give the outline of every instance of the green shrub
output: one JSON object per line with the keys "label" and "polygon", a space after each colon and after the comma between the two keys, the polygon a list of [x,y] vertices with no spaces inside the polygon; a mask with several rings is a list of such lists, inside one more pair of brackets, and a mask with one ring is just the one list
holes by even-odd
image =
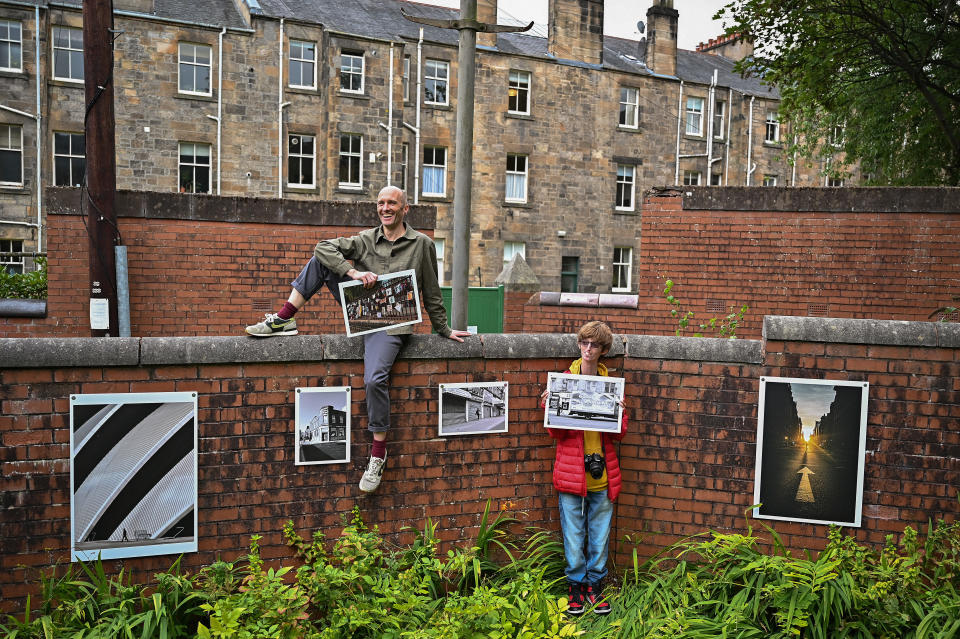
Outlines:
{"label": "green shrub", "polygon": [[13,274],[0,267],[0,298],[19,299],[47,299],[47,259],[38,256],[35,260],[38,267],[37,270],[20,274]]}

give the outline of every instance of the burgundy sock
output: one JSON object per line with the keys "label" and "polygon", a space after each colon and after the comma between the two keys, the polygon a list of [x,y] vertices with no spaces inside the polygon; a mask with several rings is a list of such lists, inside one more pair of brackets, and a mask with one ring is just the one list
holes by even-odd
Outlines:
{"label": "burgundy sock", "polygon": [[288,301],[289,302],[285,302],[283,306],[278,313],[278,317],[284,320],[292,318],[298,309],[292,304]]}
{"label": "burgundy sock", "polygon": [[386,452],[386,440],[378,440],[374,439],[371,451],[371,457],[377,457],[385,460]]}

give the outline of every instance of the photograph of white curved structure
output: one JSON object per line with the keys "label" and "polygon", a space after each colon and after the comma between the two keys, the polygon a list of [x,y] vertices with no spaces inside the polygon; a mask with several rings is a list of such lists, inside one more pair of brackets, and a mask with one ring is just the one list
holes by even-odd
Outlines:
{"label": "photograph of white curved structure", "polygon": [[71,396],[71,522],[72,560],[95,560],[98,555],[105,559],[193,552],[197,551],[197,396],[190,392],[166,393],[93,394]]}

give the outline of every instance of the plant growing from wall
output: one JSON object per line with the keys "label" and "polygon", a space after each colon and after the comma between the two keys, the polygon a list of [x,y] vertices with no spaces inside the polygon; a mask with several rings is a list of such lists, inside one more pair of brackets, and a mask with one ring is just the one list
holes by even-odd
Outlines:
{"label": "plant growing from wall", "polygon": [[[958,306],[944,305],[929,314],[928,318],[933,318],[934,316],[941,315],[939,322],[948,322],[951,316],[956,316],[958,313]],[[960,295],[955,295],[950,299],[955,303],[960,303]]]}
{"label": "plant growing from wall", "polygon": [[36,257],[37,270],[18,274],[8,272],[0,267],[0,298],[15,299],[47,299],[47,262],[46,258]]}
{"label": "plant growing from wall", "polygon": [[[736,330],[742,324],[745,314],[749,309],[749,305],[741,304],[738,310],[732,307],[727,315],[720,318],[714,317],[698,325],[700,330],[693,332],[693,337],[703,337],[708,333],[719,338],[736,339]],[[674,283],[672,279],[666,279],[663,293],[666,301],[670,306],[670,315],[677,320],[676,336],[682,336],[689,327],[695,315],[691,309],[684,310],[680,300],[672,294]]]}

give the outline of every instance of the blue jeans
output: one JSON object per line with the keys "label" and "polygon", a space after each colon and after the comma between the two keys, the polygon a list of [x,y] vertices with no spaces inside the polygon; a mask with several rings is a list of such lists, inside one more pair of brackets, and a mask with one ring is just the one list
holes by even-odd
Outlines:
{"label": "blue jeans", "polygon": [[607,490],[596,492],[588,492],[586,497],[559,492],[559,502],[561,517],[561,526],[566,564],[565,573],[567,580],[574,583],[597,583],[607,575],[606,567],[613,509],[612,502],[608,499]]}

